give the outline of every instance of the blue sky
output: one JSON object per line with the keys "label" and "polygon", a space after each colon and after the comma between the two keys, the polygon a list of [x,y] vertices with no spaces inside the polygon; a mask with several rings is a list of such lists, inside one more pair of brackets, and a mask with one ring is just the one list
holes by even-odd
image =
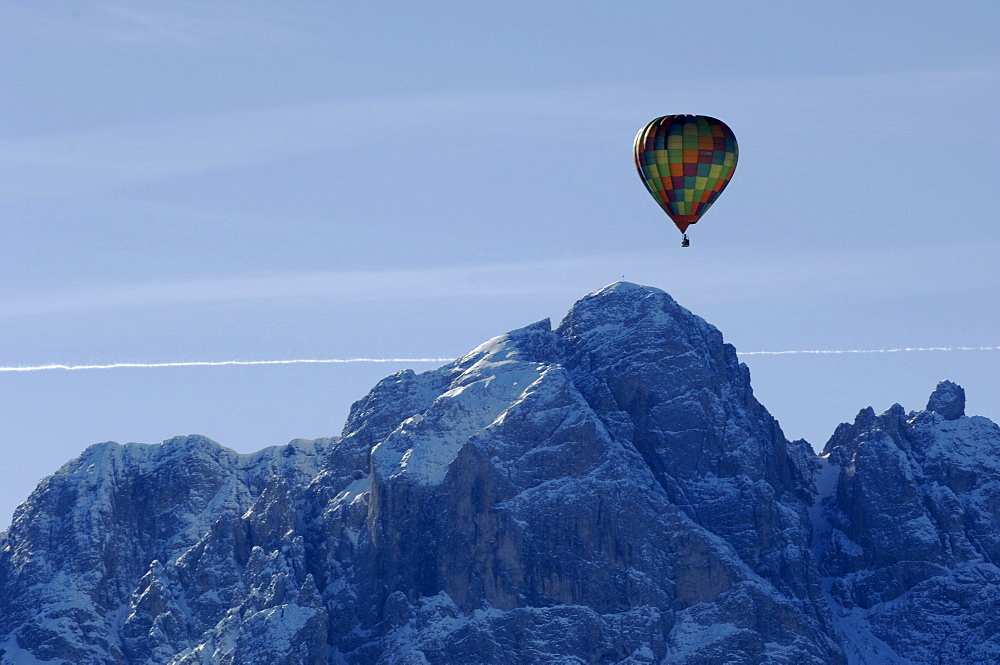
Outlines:
{"label": "blue sky", "polygon": [[[844,2],[438,3],[205,2],[56,2],[0,4],[0,340],[1,366],[307,358],[433,358],[457,356],[495,335],[549,316],[557,321],[576,298],[620,278],[658,287],[719,328],[740,351],[999,345],[998,193],[999,7],[995,2]],[[400,364],[208,367],[0,373],[1,524],[40,479],[96,441],[154,441],[196,431],[244,453],[291,439],[338,435],[350,404]],[[821,446],[836,425],[864,407],[921,409],[937,381],[948,377],[967,388],[970,412],[1000,419],[1000,350],[826,356],[746,356],[756,393],[790,436]],[[691,234],[692,248],[680,250],[678,234],[645,191],[632,166],[631,140],[646,120],[669,113],[700,113],[724,119],[740,138],[740,163],[730,187]]]}

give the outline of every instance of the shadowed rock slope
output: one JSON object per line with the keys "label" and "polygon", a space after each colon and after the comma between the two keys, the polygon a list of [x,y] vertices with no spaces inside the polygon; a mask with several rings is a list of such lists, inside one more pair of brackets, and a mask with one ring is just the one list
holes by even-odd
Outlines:
{"label": "shadowed rock slope", "polygon": [[877,417],[869,408],[835,433],[821,458],[804,441],[790,442],[752,393],[748,371],[718,331],[656,289],[618,282],[580,300],[555,330],[545,321],[502,335],[436,371],[390,375],[353,406],[342,436],[239,455],[199,436],[181,437],[156,445],[99,443],[39,484],[0,541],[0,646],[3,663],[448,663],[979,663],[997,659],[1000,433],[988,419],[964,417],[964,395],[955,384],[941,383],[926,410],[905,416],[899,406]]}

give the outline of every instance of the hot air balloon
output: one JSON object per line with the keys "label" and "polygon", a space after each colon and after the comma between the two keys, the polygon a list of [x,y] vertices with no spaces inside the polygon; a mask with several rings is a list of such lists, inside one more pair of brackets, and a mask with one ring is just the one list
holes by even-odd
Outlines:
{"label": "hot air balloon", "polygon": [[726,124],[714,118],[697,115],[668,115],[651,120],[636,136],[634,147],[635,163],[646,188],[683,234],[682,246],[687,247],[689,243],[686,232],[689,225],[696,223],[715,201],[730,181],[737,163],[738,147],[734,134]]}

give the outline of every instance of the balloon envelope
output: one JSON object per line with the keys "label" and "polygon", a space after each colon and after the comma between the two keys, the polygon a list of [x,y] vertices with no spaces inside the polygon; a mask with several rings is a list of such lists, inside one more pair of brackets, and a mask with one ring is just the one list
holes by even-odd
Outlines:
{"label": "balloon envelope", "polygon": [[738,147],[734,134],[726,124],[714,118],[697,115],[670,115],[657,118],[648,123],[636,136],[634,147],[636,167],[649,192],[682,232],[698,221],[715,201],[730,181],[737,163]]}

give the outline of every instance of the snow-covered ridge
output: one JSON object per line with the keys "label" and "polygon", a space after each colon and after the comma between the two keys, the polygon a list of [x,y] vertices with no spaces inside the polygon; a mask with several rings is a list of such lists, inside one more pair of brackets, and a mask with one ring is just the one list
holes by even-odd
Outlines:
{"label": "snow-covered ridge", "polygon": [[467,440],[502,420],[510,407],[515,405],[529,393],[543,386],[548,364],[521,360],[523,354],[517,347],[517,332],[492,339],[457,361],[447,389],[433,400],[429,408],[408,418],[387,438],[372,449],[373,469],[382,479],[404,474],[418,483],[436,485],[443,481],[449,465]]}
{"label": "snow-covered ridge", "polygon": [[[1000,653],[1000,640],[997,636],[1000,607],[996,587],[1000,569],[1000,428],[986,418],[964,415],[964,390],[947,380],[936,387],[925,410],[907,413],[898,404],[878,416],[871,408],[862,410],[853,425],[842,424],[824,449],[838,479],[835,492],[826,499],[824,514],[833,531],[819,554],[834,618],[850,644],[882,645],[881,659],[856,656],[855,662],[993,662]],[[968,599],[956,604],[956,596]]]}

